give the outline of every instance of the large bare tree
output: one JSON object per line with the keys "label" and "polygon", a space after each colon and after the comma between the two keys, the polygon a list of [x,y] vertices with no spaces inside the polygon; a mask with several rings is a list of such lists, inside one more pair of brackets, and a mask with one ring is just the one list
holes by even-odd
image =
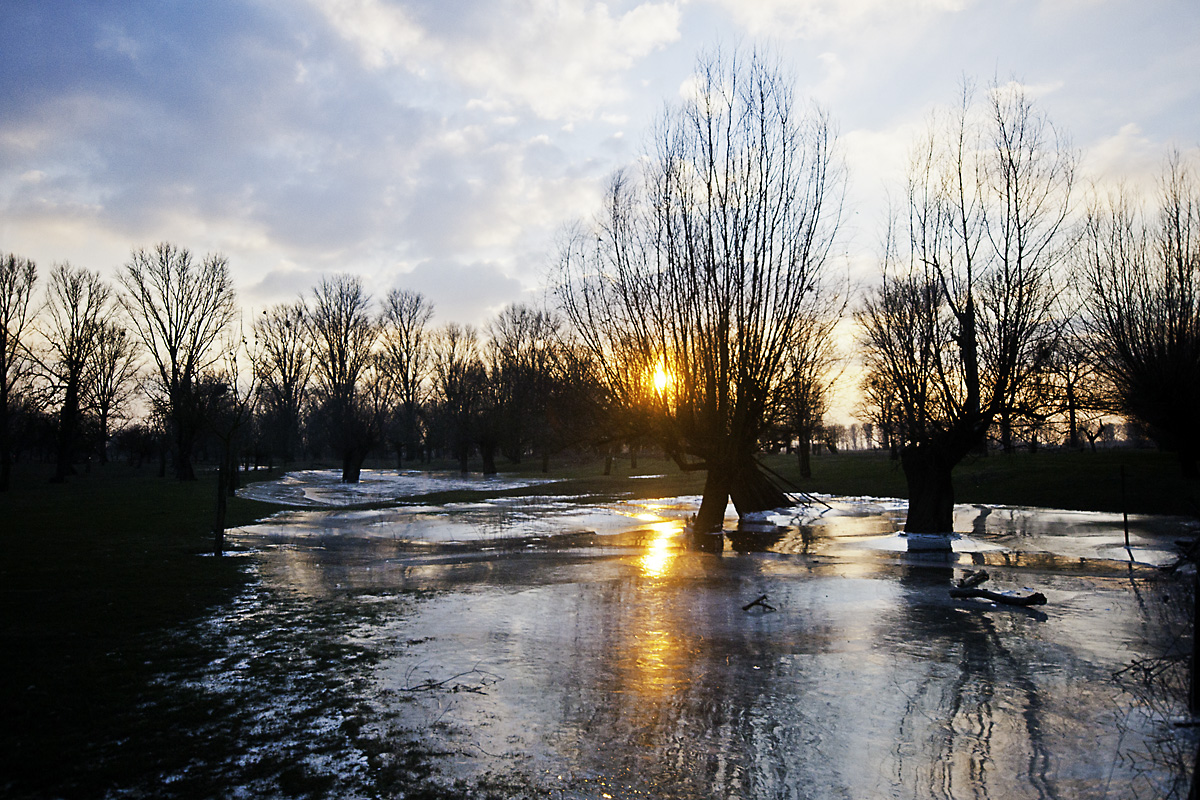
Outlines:
{"label": "large bare tree", "polygon": [[358,483],[365,457],[380,440],[386,407],[384,376],[378,366],[375,350],[380,328],[371,313],[371,300],[358,277],[341,274],[322,279],[314,289],[306,320],[314,362],[314,377],[316,393],[316,412],[330,444],[342,461],[342,481],[350,483]]}
{"label": "large bare tree", "polygon": [[151,250],[135,249],[118,277],[124,290],[121,300],[136,334],[154,366],[150,382],[152,397],[162,408],[170,429],[176,477],[180,480],[195,480],[192,453],[196,437],[203,423],[199,400],[194,391],[197,377],[222,357],[218,342],[236,315],[235,293],[226,258],[210,253],[198,264],[187,249],[163,241]]}
{"label": "large bare tree", "polygon": [[11,478],[12,452],[12,412],[20,390],[29,373],[31,362],[26,340],[32,316],[32,299],[37,276],[35,262],[8,252],[0,256],[0,491],[8,490]]}
{"label": "large bare tree", "polygon": [[84,401],[89,391],[85,382],[93,373],[91,366],[96,360],[100,335],[109,309],[110,289],[97,273],[62,263],[54,266],[49,278],[45,328],[43,332],[48,351],[43,361],[44,373],[59,404],[55,470],[52,481],[61,482],[74,471],[73,464],[77,449]]}
{"label": "large bare tree", "polygon": [[639,173],[620,172],[610,182],[605,212],[593,229],[580,231],[562,251],[561,304],[580,341],[593,353],[612,397],[625,408],[648,407],[654,412],[656,440],[684,470],[706,470],[704,494],[695,524],[701,532],[719,528],[730,497],[740,515],[786,505],[790,499],[763,475],[754,457],[773,395],[785,374],[789,350],[808,321],[803,313],[808,295],[819,290],[839,219],[842,183],[832,127],[825,113],[800,106],[780,65],[761,52],[704,55],[698,60],[692,95],[664,115]]}
{"label": "large bare tree", "polygon": [[1011,410],[1014,399],[1053,352],[1061,328],[1055,271],[1062,263],[1067,249],[1064,234],[1075,174],[1076,154],[1019,86],[992,86],[981,109],[966,89],[957,112],[934,121],[914,149],[908,179],[906,218],[895,226],[889,239],[880,285],[868,296],[859,315],[868,379],[875,391],[896,401],[903,444],[901,458],[909,493],[907,532],[951,534],[954,499],[952,470],[968,453],[986,444],[989,426]]}
{"label": "large bare tree", "polygon": [[1161,181],[1158,213],[1148,218],[1128,192],[1115,194],[1089,211],[1079,258],[1087,287],[1091,342],[1096,351],[1096,367],[1112,388],[1112,409],[1139,421],[1159,444],[1177,454],[1184,474],[1194,478],[1198,475],[1197,454],[1200,449],[1200,186],[1194,166],[1177,153],[1170,158]]}

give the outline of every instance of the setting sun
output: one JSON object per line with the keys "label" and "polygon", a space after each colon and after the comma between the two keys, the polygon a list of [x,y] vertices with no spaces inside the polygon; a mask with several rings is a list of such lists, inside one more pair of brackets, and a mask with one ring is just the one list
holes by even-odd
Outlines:
{"label": "setting sun", "polygon": [[654,389],[656,394],[662,395],[672,382],[672,377],[661,361],[655,368],[652,379]]}

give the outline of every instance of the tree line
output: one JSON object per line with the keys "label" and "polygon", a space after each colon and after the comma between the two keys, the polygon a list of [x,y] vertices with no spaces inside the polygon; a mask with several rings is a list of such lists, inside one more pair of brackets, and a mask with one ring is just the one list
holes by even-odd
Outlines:
{"label": "tree line", "polygon": [[[116,420],[129,443],[167,443],[176,477],[193,478],[196,445],[215,448],[229,481],[239,452],[286,461],[318,455],[338,459],[344,481],[356,481],[368,454],[390,451],[398,464],[441,456],[496,472],[498,459],[541,458],[572,448],[601,452],[653,444],[686,469],[707,474],[698,527],[718,526],[730,498],[742,516],[788,503],[784,488],[756,459],[764,448],[796,446],[804,474],[811,443],[821,439],[832,383],[849,362],[862,367],[860,419],[902,464],[910,491],[909,531],[950,531],[954,465],[994,443],[1005,450],[1051,442],[1078,448],[1102,435],[1104,415],[1125,417],[1178,457],[1185,474],[1195,477],[1200,436],[1200,194],[1194,157],[1167,156],[1155,208],[1145,208],[1131,190],[1080,189],[1079,152],[1018,84],[965,87],[957,107],[933,118],[912,146],[902,200],[891,216],[875,279],[853,293],[835,256],[846,176],[829,115],[796,99],[787,70],[763,52],[702,54],[692,95],[664,111],[638,164],[612,175],[601,212],[569,229],[558,252],[559,269],[546,308],[512,305],[481,327],[433,324],[434,308],[422,295],[399,287],[373,300],[355,275],[327,276],[299,298],[242,321],[227,261],[216,253],[199,258],[170,242],[134,251],[111,287],[98,274],[63,263],[53,266],[37,300],[38,267],[14,253],[0,258],[0,486],[7,486],[13,456],[37,444],[55,463],[54,480],[64,480],[87,452],[102,460]],[[837,331],[850,318],[857,333],[849,348]]]}

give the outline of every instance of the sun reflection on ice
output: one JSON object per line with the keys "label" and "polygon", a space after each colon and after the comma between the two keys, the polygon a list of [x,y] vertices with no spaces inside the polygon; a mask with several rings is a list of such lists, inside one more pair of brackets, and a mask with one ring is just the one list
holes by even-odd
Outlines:
{"label": "sun reflection on ice", "polygon": [[656,522],[644,518],[652,515],[639,515],[639,518],[651,523],[648,527],[651,534],[646,551],[639,560],[643,576],[651,578],[659,578],[666,575],[672,562],[676,556],[676,546],[674,540],[683,529],[683,522],[678,520],[664,520],[660,517],[655,517]]}

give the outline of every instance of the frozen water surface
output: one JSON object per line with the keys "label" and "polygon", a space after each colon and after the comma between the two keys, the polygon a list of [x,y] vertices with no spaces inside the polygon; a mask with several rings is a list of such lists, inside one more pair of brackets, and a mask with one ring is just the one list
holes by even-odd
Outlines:
{"label": "frozen water surface", "polygon": [[[429,780],[453,795],[493,787],[494,796],[722,798],[1076,798],[1161,796],[1174,778],[1167,760],[1154,755],[1175,732],[1162,716],[1134,708],[1112,676],[1133,662],[1166,653],[1178,632],[1171,624],[1172,590],[1154,567],[1173,561],[1173,539],[1192,534],[1178,519],[1131,518],[1131,549],[1126,551],[1120,516],[965,505],[956,510],[954,552],[934,556],[904,553],[902,501],[824,497],[827,504],[788,510],[740,530],[731,514],[725,535],[695,543],[683,527],[699,498],[605,501],[549,494],[453,504],[289,511],[230,534],[255,554],[257,590],[209,623],[255,659],[255,643],[242,632],[248,620],[282,614],[333,613],[341,625],[315,626],[288,646],[300,651],[320,641],[375,654],[347,673],[322,736],[333,736],[351,706],[371,709],[342,750],[304,757],[295,728],[280,726],[277,743],[317,769],[339,770],[345,787],[397,768],[417,750],[428,754]],[[994,590],[1041,591],[1050,602],[1033,610],[948,597],[950,579],[983,566]],[[263,489],[330,505],[338,491],[315,473],[298,473]],[[426,494],[450,478],[397,474],[362,492],[373,497]],[[298,698],[285,690],[261,700],[265,718],[287,717]],[[288,687],[320,667],[291,657],[274,665]],[[763,594],[775,611],[743,607]],[[387,791],[400,796],[409,772]],[[211,691],[228,691],[214,674]]]}

